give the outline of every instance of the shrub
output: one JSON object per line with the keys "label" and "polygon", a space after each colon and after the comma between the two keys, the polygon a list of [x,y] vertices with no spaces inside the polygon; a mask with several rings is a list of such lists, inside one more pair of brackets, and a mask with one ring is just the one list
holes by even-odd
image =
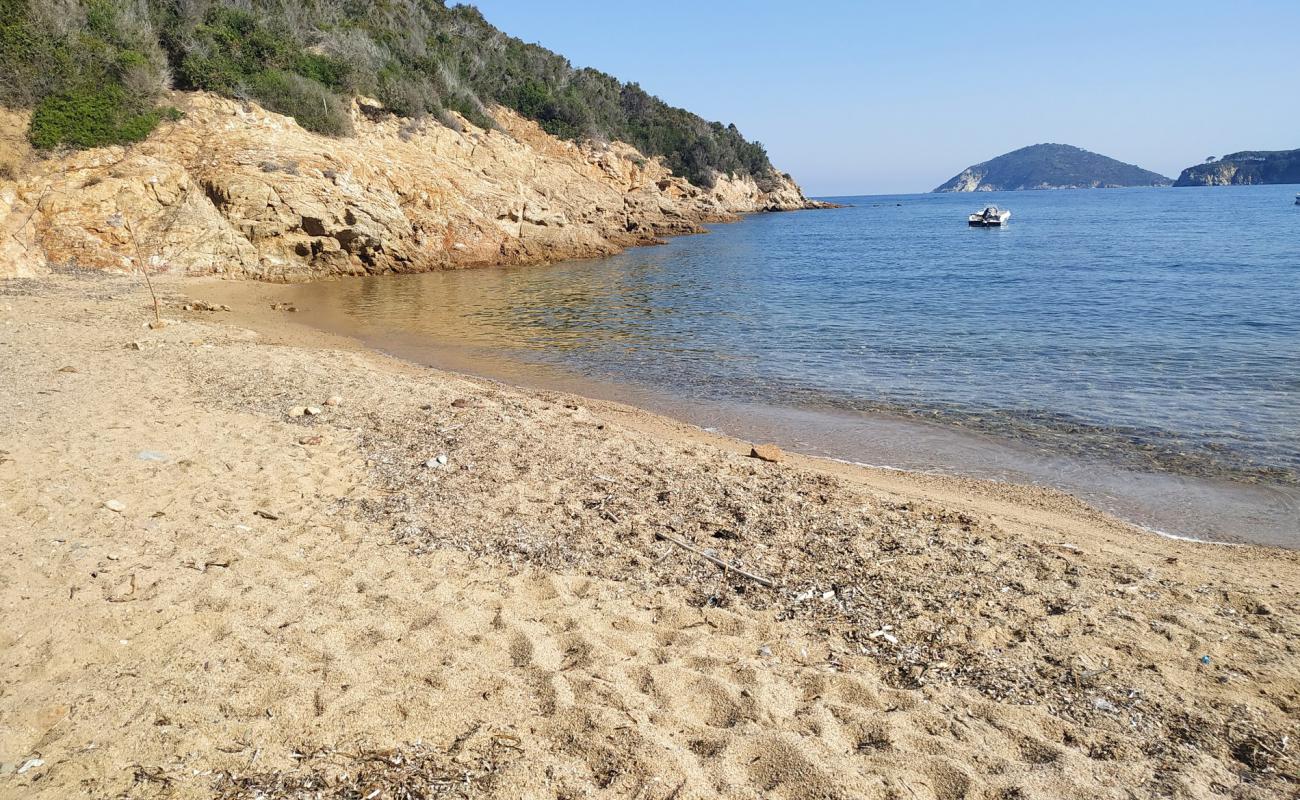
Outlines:
{"label": "shrub", "polygon": [[437,95],[427,82],[405,73],[398,68],[387,68],[379,73],[378,82],[377,97],[387,109],[398,115],[408,117],[417,117],[441,108]]}
{"label": "shrub", "polygon": [[352,133],[352,125],[348,110],[341,99],[315,80],[294,73],[271,68],[254,76],[249,88],[253,96],[269,109],[292,117],[304,128],[329,135],[346,135]]}
{"label": "shrub", "polygon": [[164,115],[161,109],[141,110],[132,103],[120,86],[112,83],[48,95],[39,102],[33,112],[28,135],[33,146],[44,149],[66,146],[86,148],[140,141],[146,137]]}
{"label": "shrub", "polygon": [[[0,0],[0,104],[41,108],[41,128],[31,132],[32,140],[70,144],[138,136],[157,121],[153,107],[170,74],[179,88],[207,90],[234,97],[252,97],[312,130],[333,135],[347,134],[352,128],[340,94],[375,94],[391,112],[408,117],[460,115],[482,128],[495,126],[487,108],[499,103],[537,121],[547,132],[570,139],[625,140],[698,185],[710,185],[716,172],[765,177],[773,170],[761,143],[747,141],[735,126],[705,120],[599,71],[575,68],[559,54],[502,34],[469,5],[448,5],[442,0],[386,0],[369,4],[350,0],[85,0]],[[68,116],[77,107],[95,114],[81,124]]]}

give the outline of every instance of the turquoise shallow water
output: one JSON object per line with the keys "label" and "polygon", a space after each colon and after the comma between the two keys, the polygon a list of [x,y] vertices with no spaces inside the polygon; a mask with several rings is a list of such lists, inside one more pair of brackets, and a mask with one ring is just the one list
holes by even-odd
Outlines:
{"label": "turquoise shallow water", "polygon": [[[873,415],[1010,442],[1035,458],[1082,464],[1103,463],[1135,473],[1278,489],[1282,503],[1267,514],[1274,529],[1300,529],[1292,488],[1300,484],[1300,208],[1292,203],[1298,187],[1271,186],[832,198],[853,206],[831,211],[760,215],[695,236],[609,258],[545,267],[379,278],[303,287],[301,300],[318,318],[381,347],[418,357],[422,344],[453,344],[472,361],[474,353],[574,374],[693,407],[738,409],[727,427],[776,413],[770,431],[820,452],[876,463],[908,461],[905,445],[896,454],[832,447],[781,409],[843,422]],[[941,446],[900,465],[1022,477],[1013,470],[980,469],[978,455],[945,464]],[[1012,209],[1014,217],[1005,229],[969,229],[964,217],[988,202]]]}

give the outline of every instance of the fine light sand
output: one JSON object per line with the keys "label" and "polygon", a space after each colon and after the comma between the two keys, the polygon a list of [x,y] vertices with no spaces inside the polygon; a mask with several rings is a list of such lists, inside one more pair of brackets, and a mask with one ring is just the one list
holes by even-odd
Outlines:
{"label": "fine light sand", "polygon": [[[149,330],[148,293],[133,279],[69,275],[0,284],[0,798],[106,797],[897,798],[1276,798],[1296,795],[1300,738],[1300,559],[1295,552],[1171,541],[1134,529],[1047,490],[849,467],[790,456],[774,464],[747,457],[747,446],[626,407],[512,388],[398,363],[294,327],[289,314],[245,307],[229,312],[182,311],[183,295],[204,300],[204,282],[164,285],[166,327]],[[662,537],[666,535],[774,584],[774,589],[716,565]]]}

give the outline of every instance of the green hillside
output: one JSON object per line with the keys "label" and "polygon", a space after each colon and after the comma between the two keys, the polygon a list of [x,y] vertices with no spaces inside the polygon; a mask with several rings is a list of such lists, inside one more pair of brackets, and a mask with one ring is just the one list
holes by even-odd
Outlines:
{"label": "green hillside", "polygon": [[1019,149],[982,163],[971,166],[933,191],[939,192],[986,191],[1004,191],[1069,188],[1099,188],[1141,186],[1169,186],[1170,180],[1162,175],[1077,147],[1061,144],[1038,144]]}
{"label": "green hillside", "polygon": [[452,110],[483,127],[492,125],[487,108],[499,103],[539,122],[549,132],[569,139],[620,139],[650,155],[663,156],[670,169],[699,185],[711,185],[713,171],[754,176],[761,181],[774,173],[762,144],[746,140],[734,126],[705,120],[600,71],[574,68],[563,56],[503,34],[471,6],[448,6],[441,0],[382,0],[378,2],[242,0],[0,0],[0,105],[34,109],[30,138],[38,148],[85,147],[140,140],[169,112],[159,104],[166,88],[205,90],[256,101],[320,133],[343,136],[351,132],[346,100],[355,93],[375,97],[396,114],[408,116],[434,115],[453,125]]}

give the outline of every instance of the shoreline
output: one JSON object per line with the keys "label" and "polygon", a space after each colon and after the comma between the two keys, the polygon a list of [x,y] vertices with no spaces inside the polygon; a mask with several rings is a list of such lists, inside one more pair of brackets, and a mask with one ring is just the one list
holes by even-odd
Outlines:
{"label": "shoreline", "polygon": [[[664,416],[733,442],[772,441],[808,457],[911,473],[971,478],[1006,485],[1048,487],[1134,526],[1172,539],[1299,548],[1298,531],[1285,525],[1287,503],[1296,503],[1293,484],[1258,482],[1241,477],[1144,469],[1123,459],[1105,460],[1098,455],[1073,451],[1043,452],[1033,439],[1023,440],[1000,430],[980,430],[925,416],[863,410],[774,405],[756,401],[692,399],[609,378],[593,378],[558,366],[522,361],[493,351],[490,345],[455,340],[455,335],[425,343],[401,340],[386,347],[331,316],[324,317],[305,306],[298,315],[267,311],[278,302],[303,302],[299,287],[202,278],[197,285],[211,287],[205,300],[235,306],[240,322],[265,332],[292,325],[415,365],[488,380],[524,391],[559,391],[629,406]],[[866,461],[861,457],[864,446],[886,460]]]}
{"label": "shoreline", "polygon": [[[1254,800],[1294,790],[1297,752],[1285,739],[1300,714],[1300,599],[1294,590],[1300,553],[1265,547],[1222,547],[1153,537],[1051,489],[850,466],[791,454],[772,464],[746,457],[748,444],[622,404],[504,385],[404,363],[279,317],[275,330],[256,331],[234,312],[180,312],[184,297],[204,299],[199,281],[163,281],[166,327],[150,330],[147,291],[133,278],[79,274],[0,283],[0,398],[7,408],[0,450],[0,544],[11,557],[0,567],[1,649],[7,666],[0,687],[0,797],[144,794],[165,783],[176,798],[282,793],[346,774],[370,789],[452,782],[489,797],[621,796],[648,789],[653,797],[1111,797],[1228,792]],[[672,541],[684,542],[736,568],[725,572]]]}

